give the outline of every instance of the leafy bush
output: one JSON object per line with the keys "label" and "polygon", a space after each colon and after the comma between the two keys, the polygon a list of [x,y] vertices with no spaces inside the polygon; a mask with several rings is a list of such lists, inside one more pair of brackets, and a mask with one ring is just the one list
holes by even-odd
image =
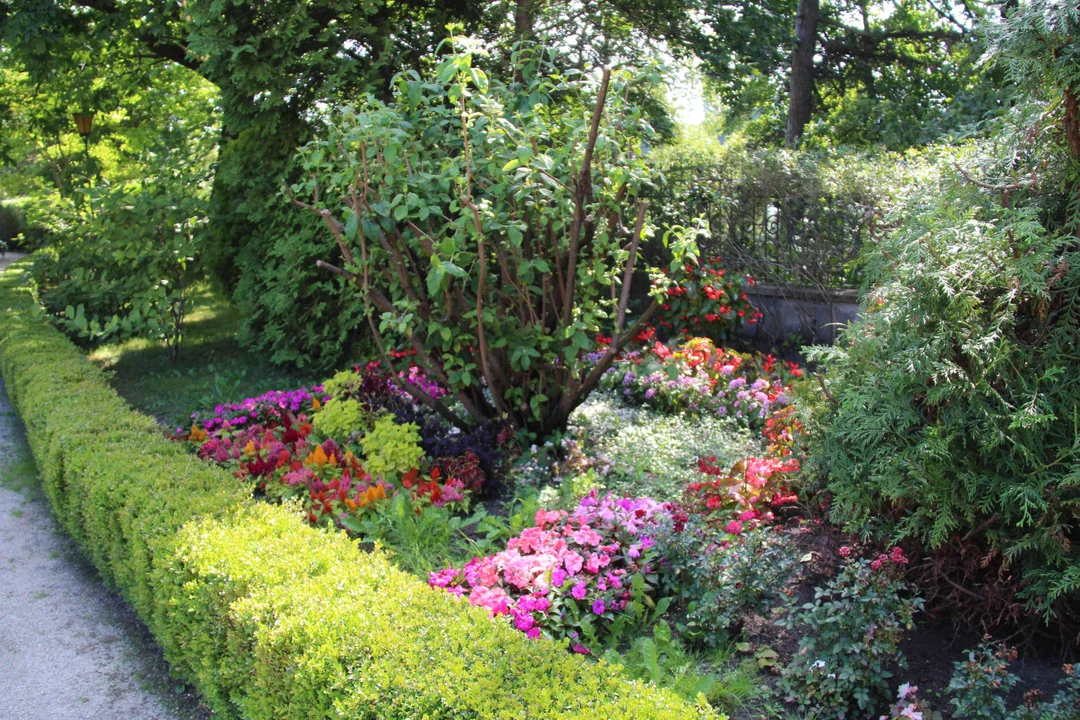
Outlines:
{"label": "leafy bush", "polygon": [[671,693],[627,682],[613,666],[589,663],[545,641],[531,641],[507,626],[394,568],[382,553],[362,553],[346,535],[305,527],[293,511],[249,499],[249,489],[221,470],[200,461],[160,435],[154,420],[131,412],[83,355],[42,317],[23,276],[21,264],[0,277],[0,365],[8,392],[26,425],[28,438],[56,515],[108,583],[118,588],[153,632],[176,674],[193,682],[212,709],[223,717],[284,720],[326,716],[381,719],[515,717],[559,718],[600,717],[627,720],[711,717],[709,710],[691,707]]}
{"label": "leafy bush", "polygon": [[[911,167],[920,165],[913,155],[832,153],[763,148],[750,150],[739,136],[717,139],[714,134],[700,133],[658,149],[652,158],[660,180],[652,194],[660,213],[660,221],[678,223],[703,214],[708,222],[708,235],[700,243],[703,254],[719,256],[730,274],[751,275],[759,282],[817,287],[856,287],[860,278],[858,258],[862,247],[880,239],[889,226],[880,220],[909,182]],[[659,254],[661,249],[650,245],[649,251]]]}
{"label": "leafy bush", "polygon": [[[1080,326],[1080,261],[1073,238],[1052,219],[1051,196],[1026,196],[1020,188],[1005,207],[997,196],[946,168],[906,209],[906,223],[873,250],[867,270],[873,287],[863,301],[861,319],[844,332],[837,347],[815,349],[811,355],[825,367],[830,398],[813,424],[811,462],[833,496],[832,517],[853,530],[874,532],[885,539],[910,538],[934,550],[940,573],[983,597],[956,592],[952,598],[985,623],[1018,616],[1017,592],[1027,608],[1048,618],[1080,590],[1080,549],[1067,539],[1075,535],[1080,497],[1074,411],[1080,401],[1080,389],[1072,380],[1080,371],[1073,349]],[[957,158],[960,165],[984,164],[990,177],[1012,172],[987,154],[989,147],[971,148]]]}
{"label": "leafy bush", "polygon": [[[314,414],[312,421],[314,428],[321,436],[328,437],[347,439],[355,433],[366,429],[368,415],[359,401],[352,399],[339,399],[335,398],[328,401],[318,413]],[[327,388],[327,392],[334,392]],[[326,386],[330,385],[329,381]]]}
{"label": "leafy bush", "polygon": [[732,336],[742,323],[755,324],[763,315],[755,308],[746,295],[746,290],[755,283],[753,278],[728,272],[722,265],[719,257],[713,256],[685,266],[679,274],[664,273],[679,279],[667,287],[656,324],[670,333],[688,337],[704,335],[714,342],[720,342]]}
{"label": "leafy bush", "polygon": [[[323,266],[358,287],[374,339],[388,365],[400,361],[389,352],[405,345],[425,374],[455,396],[473,423],[508,415],[521,428],[543,435],[563,427],[574,408],[588,396],[620,349],[636,336],[659,307],[658,297],[634,322],[627,319],[630,284],[645,226],[645,204],[640,196],[649,175],[642,151],[654,134],[641,101],[660,78],[655,69],[593,73],[561,73],[548,60],[548,50],[523,46],[512,58],[512,81],[492,80],[472,62],[483,49],[454,38],[455,52],[432,59],[433,72],[424,77],[412,71],[396,76],[389,104],[370,98],[328,114],[323,138],[306,146],[302,154],[306,178],[289,189],[297,204],[325,219],[345,267]],[[695,229],[674,228],[664,235],[675,272],[696,252]],[[401,380],[412,395],[459,427],[466,424],[450,406]],[[600,359],[586,359],[600,330],[616,337]]]}
{"label": "leafy bush", "polygon": [[1065,676],[1061,679],[1059,691],[1051,698],[1042,701],[1040,692],[1026,694],[1023,705],[1011,711],[1007,709],[1006,696],[1020,679],[1008,669],[1008,664],[1017,658],[1016,651],[999,642],[992,642],[987,636],[977,648],[968,651],[967,659],[954,664],[955,670],[948,688],[953,697],[950,703],[955,706],[954,717],[981,720],[1072,720],[1080,715],[1080,678],[1072,665],[1064,665]]}
{"label": "leafy bush", "polygon": [[399,424],[389,417],[381,417],[376,420],[371,431],[364,436],[363,441],[365,464],[366,470],[374,476],[397,475],[404,473],[417,466],[424,453],[420,446],[420,437],[417,426],[411,423]]}
{"label": "leafy bush", "polygon": [[790,600],[783,592],[798,573],[797,553],[793,542],[781,531],[766,527],[755,528],[739,535],[718,532],[703,522],[699,516],[692,515],[675,521],[672,527],[659,535],[658,550],[663,559],[661,581],[665,593],[682,601],[685,618],[678,623],[679,631],[689,640],[715,648],[730,642],[746,617],[752,614],[767,615],[773,608],[786,606]]}
{"label": "leafy bush", "polygon": [[1022,4],[998,18],[989,18],[990,60],[1003,65],[1023,88],[1012,111],[988,127],[988,138],[957,151],[900,211],[901,226],[869,253],[862,318],[845,332],[838,347],[815,353],[827,372],[829,397],[812,434],[813,462],[834,498],[833,517],[853,528],[885,538],[909,537],[932,550],[926,580],[940,586],[949,603],[983,625],[1021,621],[1025,612],[1063,623],[1074,623],[1080,595],[1080,551],[1076,531],[1080,517],[1080,447],[1076,444],[1080,364],[1074,351],[1080,327],[1080,261],[1076,241],[1080,111],[1076,102],[1080,61],[1073,49],[1080,18],[1072,5],[1040,1]]}
{"label": "leafy bush", "polygon": [[0,200],[0,241],[10,244],[18,239],[27,229],[26,219],[19,204],[15,202],[6,200]]}
{"label": "leafy bush", "polygon": [[137,337],[147,337],[165,342],[173,358],[178,356],[183,338],[185,318],[191,303],[192,285],[202,277],[199,248],[201,227],[205,220],[209,154],[205,137],[188,158],[175,153],[163,158],[157,178],[91,191],[90,206],[77,213],[73,207],[63,211],[73,215],[62,222],[63,231],[51,235],[47,252],[41,253],[33,268],[43,303],[66,333],[88,344]]}
{"label": "leafy bush", "polygon": [[783,622],[802,631],[797,654],[783,669],[779,686],[791,701],[810,711],[814,717],[864,717],[889,700],[892,665],[906,666],[899,645],[905,629],[911,629],[913,614],[923,605],[920,599],[911,597],[895,568],[908,562],[898,547],[873,561],[862,560],[848,562],[836,577],[823,588],[816,588],[814,600]]}

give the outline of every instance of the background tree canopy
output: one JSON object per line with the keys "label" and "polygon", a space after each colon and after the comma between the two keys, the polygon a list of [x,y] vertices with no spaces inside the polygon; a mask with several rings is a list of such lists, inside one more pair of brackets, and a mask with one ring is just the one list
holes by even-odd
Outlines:
{"label": "background tree canopy", "polygon": [[[212,128],[218,139],[212,190],[199,242],[203,262],[240,309],[242,340],[282,364],[328,366],[349,355],[364,333],[361,327],[353,290],[339,278],[318,273],[314,261],[324,258],[324,236],[315,219],[296,212],[280,194],[280,182],[301,179],[294,151],[313,138],[320,109],[370,94],[388,101],[389,80],[402,70],[421,70],[448,36],[448,24],[481,39],[493,51],[480,62],[492,74],[508,72],[514,42],[545,39],[555,48],[554,64],[568,70],[603,64],[641,64],[657,54],[697,64],[729,117],[728,126],[742,125],[752,145],[793,144],[802,136],[813,146],[882,144],[895,150],[922,143],[982,115],[996,104],[998,84],[981,83],[971,29],[986,9],[975,2],[952,6],[936,0],[861,3],[776,0],[571,1],[511,0],[482,5],[461,0],[346,3],[332,0],[249,3],[238,1],[0,0],[2,75],[0,114],[5,130],[0,149],[9,161],[0,186],[5,196],[56,194],[77,199],[87,176],[113,183],[154,173],[146,163],[151,137],[160,149],[175,146],[194,128]],[[633,90],[650,94],[638,98],[663,144],[673,138],[671,109],[661,90]],[[95,124],[84,153],[70,116],[94,112]]]}

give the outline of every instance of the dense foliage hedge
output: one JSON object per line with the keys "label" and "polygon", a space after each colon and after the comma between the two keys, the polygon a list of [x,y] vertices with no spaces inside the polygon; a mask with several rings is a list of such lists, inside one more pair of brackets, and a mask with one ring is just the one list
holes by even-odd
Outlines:
{"label": "dense foliage hedge", "polygon": [[[1078,441],[1080,304],[1080,256],[1061,209],[1071,196],[1052,191],[1053,167],[1050,163],[1037,195],[1019,182],[1007,200],[948,167],[908,203],[902,225],[870,252],[867,268],[870,289],[863,301],[860,320],[844,331],[836,347],[818,349],[812,357],[822,362],[829,389],[827,407],[811,426],[811,462],[833,497],[831,516],[854,530],[869,531],[881,538],[916,543],[931,552],[923,570],[973,616],[990,623],[1017,619],[1026,611],[1072,624],[1080,597],[1080,536],[1080,445]],[[957,167],[977,167],[998,186],[1025,145],[1017,153],[1001,153],[1008,161],[995,161],[990,147],[976,145],[957,155]]]}
{"label": "dense foliage hedge", "polygon": [[504,623],[491,622],[485,613],[396,569],[381,552],[364,554],[344,535],[305,527],[289,509],[257,503],[227,472],[205,464],[162,436],[151,419],[132,412],[77,349],[47,322],[24,278],[27,264],[19,263],[0,276],[0,368],[13,402],[23,419],[48,497],[61,524],[86,552],[107,583],[119,589],[148,624],[177,672],[192,681],[221,717],[270,718],[688,718],[708,716],[708,711],[690,707],[671,693],[624,681],[616,667],[570,655],[547,641],[530,641]]}

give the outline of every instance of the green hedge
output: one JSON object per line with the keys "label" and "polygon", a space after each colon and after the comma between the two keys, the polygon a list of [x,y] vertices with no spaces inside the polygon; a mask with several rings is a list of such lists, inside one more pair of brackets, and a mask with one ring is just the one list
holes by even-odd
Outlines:
{"label": "green hedge", "polygon": [[480,610],[395,568],[382,553],[363,553],[342,533],[314,530],[287,508],[259,503],[230,474],[195,458],[161,434],[153,420],[131,411],[109,386],[105,378],[39,311],[23,262],[0,274],[0,367],[10,396],[23,421],[55,515],[109,583],[122,593],[151,628],[176,673],[194,683],[213,710],[227,718],[622,718],[628,719],[709,717],[708,710],[691,706],[669,692],[625,681],[615,667],[573,656],[548,641],[530,641],[503,622],[493,622]]}

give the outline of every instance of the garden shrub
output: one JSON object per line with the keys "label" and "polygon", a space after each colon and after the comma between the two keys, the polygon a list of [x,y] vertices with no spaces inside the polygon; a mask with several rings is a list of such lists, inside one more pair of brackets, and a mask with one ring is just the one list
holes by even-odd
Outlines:
{"label": "garden shrub", "polygon": [[167,157],[155,178],[93,190],[86,208],[58,206],[58,212],[66,217],[53,221],[58,229],[50,236],[48,248],[34,263],[33,270],[41,292],[42,303],[65,332],[87,344],[145,336],[165,343],[173,359],[178,355],[183,338],[185,319],[192,301],[192,285],[202,277],[199,248],[201,228],[205,221],[205,194],[208,189],[208,159],[195,151],[192,158]]}
{"label": "garden shrub", "polygon": [[375,421],[373,429],[363,437],[365,468],[374,476],[389,474],[402,474],[417,466],[424,453],[420,445],[420,437],[417,426],[411,423],[403,424],[396,423],[393,418],[384,416]]}
{"label": "garden shrub", "polygon": [[193,682],[212,709],[225,718],[500,718],[709,718],[708,709],[692,707],[671,693],[626,681],[614,665],[590,663],[544,641],[532,641],[465,603],[394,568],[382,553],[363,554],[345,534],[305,527],[294,510],[252,501],[249,487],[164,437],[151,420],[132,412],[80,352],[50,324],[37,305],[22,262],[0,276],[0,369],[15,407],[25,422],[29,441],[58,520],[84,550],[107,583],[119,589],[151,629],[178,675]]}
{"label": "garden shrub", "polygon": [[[950,167],[908,205],[903,226],[873,249],[867,268],[871,286],[863,301],[861,319],[845,330],[836,346],[811,351],[826,371],[827,394],[812,425],[810,464],[832,496],[831,517],[853,531],[872,532],[885,541],[909,538],[933,553],[925,575],[971,617],[985,623],[1019,619],[1021,609],[1066,620],[1080,590],[1080,559],[1076,531],[1080,516],[1080,457],[1076,440],[1076,409],[1080,403],[1080,364],[1074,352],[1080,327],[1080,256],[1050,193],[1034,195],[1018,188],[1004,207],[1000,195],[970,183]],[[960,166],[984,165],[990,178],[1010,173],[986,147],[972,147],[956,158]],[[1021,140],[1017,153],[1029,150]]]}
{"label": "garden shrub", "polygon": [[912,617],[922,606],[922,599],[910,597],[909,589],[900,579],[899,567],[909,562],[898,547],[874,560],[850,560],[826,586],[816,588],[814,601],[806,604],[782,623],[800,630],[799,650],[783,670],[779,685],[790,702],[795,702],[815,718],[865,717],[889,699],[891,670],[894,665],[906,666],[899,645],[905,631],[913,628]]}
{"label": "garden shrub", "polygon": [[332,399],[325,404],[320,411],[313,416],[312,423],[314,427],[322,436],[346,439],[356,432],[366,428],[368,415],[358,400],[347,399]]}
{"label": "garden shrub", "polygon": [[789,599],[783,592],[798,575],[797,547],[783,531],[768,527],[753,528],[739,536],[718,532],[704,524],[698,516],[690,514],[659,535],[659,555],[665,559],[661,580],[664,593],[681,601],[685,615],[677,627],[686,639],[715,648],[731,642],[744,620],[752,614],[766,616],[773,608],[787,606]]}
{"label": "garden shrub", "polygon": [[[297,205],[325,219],[332,262],[320,262],[326,273],[348,278],[358,290],[373,337],[387,365],[402,371],[401,345],[415,354],[409,359],[457,399],[471,424],[508,416],[521,428],[541,436],[563,427],[572,410],[588,396],[621,348],[636,338],[660,306],[660,289],[667,281],[657,270],[650,271],[657,284],[651,304],[640,315],[628,316],[630,285],[642,237],[649,233],[642,191],[650,179],[644,149],[656,137],[644,102],[661,80],[655,67],[564,74],[552,62],[551,49],[524,45],[514,52],[505,78],[489,77],[477,65],[484,48],[464,37],[447,41],[449,52],[429,59],[424,75],[411,70],[395,76],[386,103],[371,96],[325,113],[318,140],[306,144],[300,155],[305,177],[285,190]],[[673,273],[696,255],[696,229],[677,226],[663,234]],[[400,378],[403,388],[457,426],[467,424],[456,409]],[[594,337],[603,330],[615,337],[600,358],[591,358]]]}
{"label": "garden shrub", "polygon": [[953,716],[958,719],[991,720],[1074,720],[1080,716],[1080,678],[1073,665],[1066,665],[1057,691],[1045,700],[1042,691],[1025,692],[1023,705],[1009,711],[1006,700],[1010,690],[1019,683],[1019,678],[1009,670],[1009,663],[1017,659],[1017,651],[1000,642],[992,642],[988,635],[979,646],[968,651],[967,658],[954,664],[954,673],[947,689],[953,697],[950,702],[954,707]]}

